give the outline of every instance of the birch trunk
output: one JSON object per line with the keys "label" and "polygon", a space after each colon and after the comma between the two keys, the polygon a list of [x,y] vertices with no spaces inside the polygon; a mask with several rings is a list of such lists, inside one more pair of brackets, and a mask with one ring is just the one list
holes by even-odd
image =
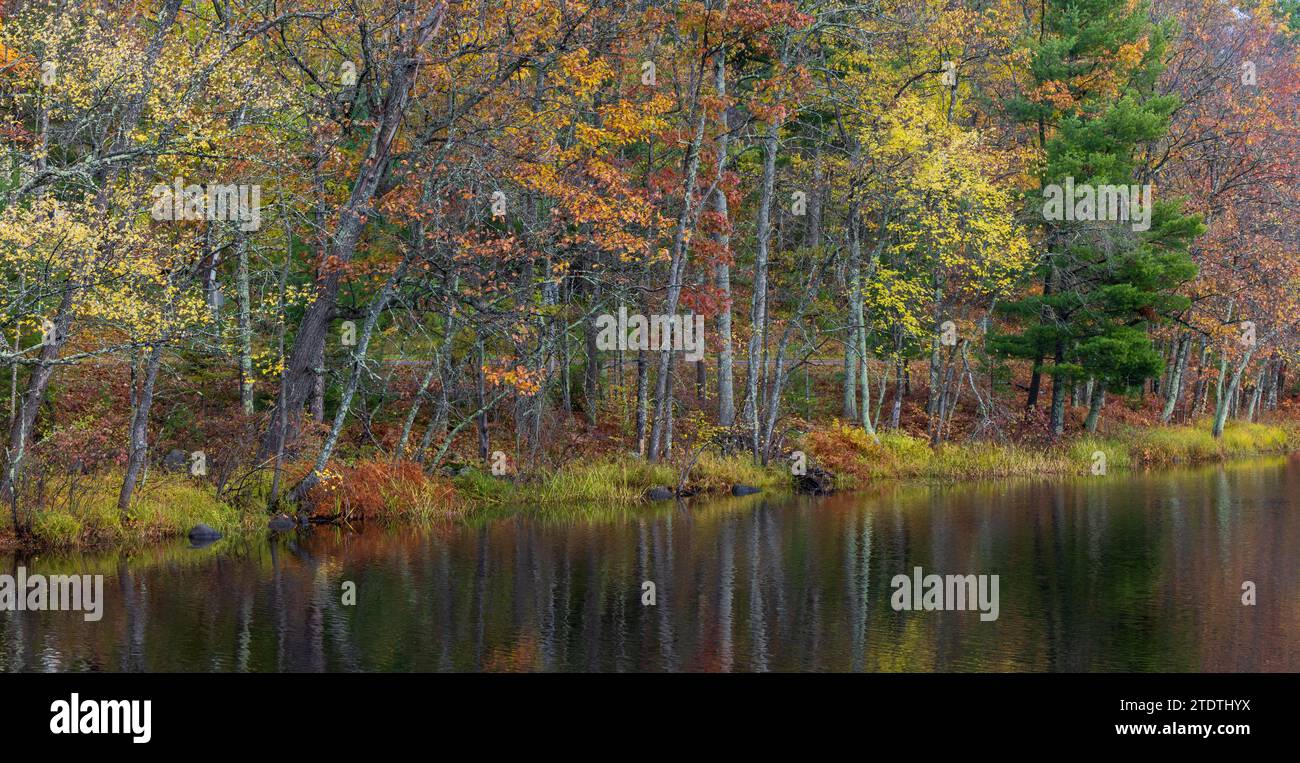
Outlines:
{"label": "birch trunk", "polygon": [[751,432],[751,446],[756,459],[760,454],[759,378],[764,371],[762,367],[765,343],[767,275],[771,230],[770,226],[771,210],[774,194],[775,170],[780,125],[775,121],[771,121],[763,141],[764,158],[759,205],[756,215],[756,234],[757,240],[754,269],[754,277],[750,316],[752,331],[748,349],[747,410]]}
{"label": "birch trunk", "polygon": [[163,353],[163,347],[161,342],[152,348],[148,356],[144,377],[137,395],[130,431],[127,465],[117,504],[120,515],[125,521],[134,491],[147,458],[148,450],[147,438],[149,417],[154,395],[154,388]]}
{"label": "birch trunk", "polygon": [[[732,315],[730,273],[730,264],[724,259],[715,267],[715,284],[722,297],[723,304],[717,318],[717,327],[720,347],[718,365],[719,422],[722,426],[729,427],[735,424],[734,363],[732,339]],[[721,130],[715,142],[717,157],[717,168],[716,187],[711,198],[712,206],[724,227],[723,231],[712,235],[714,242],[725,258],[729,256],[730,235],[725,230],[730,223],[728,204],[722,185],[727,157],[729,138],[729,119],[725,105],[720,116]],[[726,89],[725,62],[726,49],[723,45],[714,58],[714,80],[716,96],[725,103]]]}

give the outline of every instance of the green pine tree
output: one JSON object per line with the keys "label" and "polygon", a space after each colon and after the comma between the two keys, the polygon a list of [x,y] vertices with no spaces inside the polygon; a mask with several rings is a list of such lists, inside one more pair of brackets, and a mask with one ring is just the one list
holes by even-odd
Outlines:
{"label": "green pine tree", "polygon": [[1033,78],[1007,108],[1017,120],[1035,126],[1043,158],[1038,192],[1029,195],[1030,212],[1041,226],[1044,251],[1038,270],[1042,291],[1000,306],[1002,314],[1013,319],[1016,329],[990,336],[989,347],[995,355],[1034,362],[1028,405],[1036,406],[1042,374],[1052,377],[1050,424],[1054,437],[1064,432],[1066,398],[1071,387],[1085,378],[1094,380],[1087,425],[1094,428],[1105,391],[1125,392],[1162,372],[1162,358],[1151,344],[1150,326],[1187,307],[1187,300],[1172,293],[1197,272],[1186,249],[1203,228],[1198,217],[1182,214],[1181,202],[1138,193],[1146,203],[1126,209],[1100,193],[1103,187],[1139,189],[1149,181],[1149,170],[1141,161],[1141,150],[1163,137],[1179,100],[1155,93],[1169,30],[1151,22],[1144,5],[1131,6],[1123,0],[1047,0],[1038,38],[1028,42]]}

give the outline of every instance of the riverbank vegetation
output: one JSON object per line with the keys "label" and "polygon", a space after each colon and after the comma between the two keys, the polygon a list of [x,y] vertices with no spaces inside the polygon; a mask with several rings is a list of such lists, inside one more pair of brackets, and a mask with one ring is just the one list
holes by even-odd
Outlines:
{"label": "riverbank vegetation", "polygon": [[[675,468],[630,455],[571,461],[559,468],[524,476],[502,477],[467,465],[453,466],[436,476],[427,475],[417,464],[368,461],[331,471],[303,511],[344,525],[460,521],[501,509],[597,518],[631,510],[644,514],[652,503],[650,491],[681,483],[685,493],[700,500],[716,499],[740,484],[770,495],[790,492],[793,483],[787,464],[757,465],[748,454],[729,457],[701,453],[684,478]],[[1010,478],[1093,476],[1178,465],[1196,465],[1292,451],[1300,441],[1300,426],[1232,422],[1219,440],[1211,436],[1211,425],[1126,429],[1105,436],[1085,435],[1067,442],[1040,447],[980,442],[947,443],[935,449],[922,437],[890,431],[873,441],[852,425],[838,422],[809,432],[798,442],[814,460],[835,473],[837,490],[855,490],[895,483],[953,482]],[[260,493],[250,501],[232,496],[220,500],[208,485],[187,475],[161,474],[144,484],[131,515],[124,520],[113,503],[118,476],[108,472],[70,490],[73,501],[55,500],[36,517],[28,544],[48,548],[119,545],[134,546],[181,536],[200,522],[226,535],[253,535],[266,529]],[[0,546],[16,545],[16,537],[0,533]]]}
{"label": "riverbank vegetation", "polygon": [[877,442],[862,436],[861,430],[840,424],[808,436],[818,459],[839,476],[840,487],[860,487],[882,479],[953,481],[1052,475],[1102,475],[1153,467],[1206,464],[1240,457],[1291,452],[1300,441],[1296,427],[1243,423],[1229,423],[1222,438],[1213,438],[1208,421],[1199,426],[1160,427],[1144,429],[1127,427],[1107,436],[1085,435],[1071,441],[1040,447],[982,442],[947,444],[933,450],[925,440],[904,434],[883,433]]}
{"label": "riverbank vegetation", "polygon": [[637,505],[654,486],[677,494],[785,486],[796,452],[847,487],[881,480],[1090,473],[1100,452],[1109,471],[1288,449],[1297,388],[1290,363],[1300,345],[1300,142],[1296,4],[1256,0],[1047,0],[1043,3],[714,0],[635,4],[528,0],[296,1],[290,8],[174,0],[10,0],[0,6],[0,364],[7,373],[8,415],[0,466],[1,535],[20,543],[134,542],[177,534],[197,522],[225,531],[263,527],[271,515],[340,522],[453,517],[491,506]]}

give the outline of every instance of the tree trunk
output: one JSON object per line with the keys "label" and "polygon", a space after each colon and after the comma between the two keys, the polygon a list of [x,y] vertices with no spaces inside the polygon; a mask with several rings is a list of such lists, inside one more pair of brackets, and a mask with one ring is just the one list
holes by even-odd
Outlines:
{"label": "tree trunk", "polygon": [[[1040,354],[1033,366],[1030,384],[1027,397],[1026,409],[1036,408],[1041,390],[1042,374],[1040,368],[1045,358]],[[1052,277],[1054,270],[1054,266],[1049,264],[1043,278],[1043,296],[1047,298],[1052,292]],[[1051,316],[1052,310],[1044,305],[1041,312],[1043,323],[1047,323]]]}
{"label": "tree trunk", "polygon": [[[772,454],[776,423],[779,417],[781,395],[787,378],[785,363],[786,351],[797,327],[801,322],[806,308],[814,299],[820,285],[821,262],[814,266],[805,286],[804,291],[779,340],[775,356],[775,369],[773,378],[767,392],[766,418],[763,435],[761,463],[766,466]],[[866,411],[865,415],[869,423],[870,412]]]}
{"label": "tree trunk", "polygon": [[376,324],[397,285],[403,278],[411,261],[409,254],[391,275],[368,307],[364,324],[353,355],[351,372],[342,393],[332,426],[311,470],[290,494],[290,501],[300,502],[320,480],[320,474],[326,467],[343,428],[365,367],[369,344]]}
{"label": "tree trunk", "polygon": [[760,376],[766,370],[760,366],[764,360],[768,260],[771,232],[771,208],[774,196],[775,168],[778,149],[779,123],[774,120],[769,123],[763,142],[764,157],[759,205],[756,214],[756,250],[754,268],[753,292],[751,304],[751,336],[748,348],[747,410],[751,431],[751,445],[755,458],[760,457],[759,393],[758,389]]}
{"label": "tree trunk", "polygon": [[[410,33],[393,65],[380,110],[375,116],[375,127],[364,159],[358,169],[349,199],[340,210],[328,251],[333,260],[343,265],[350,262],[360,240],[377,189],[390,160],[396,136],[409,104],[417,70],[423,58],[421,54],[441,25],[448,5],[438,1]],[[277,452],[282,440],[294,438],[299,430],[303,405],[314,385],[314,367],[323,350],[329,325],[333,321],[343,270],[332,268],[318,279],[317,292],[301,321],[288,362],[281,376],[282,395],[269,420],[259,451],[259,461]]]}
{"label": "tree trunk", "polygon": [[[439,359],[439,377],[440,381],[437,406],[415,455],[415,461],[421,465],[425,464],[425,457],[434,436],[444,434],[449,416],[450,405],[449,390],[454,369],[453,364],[451,340],[452,332],[450,328],[445,332],[444,344],[445,348],[444,356]],[[448,316],[452,316],[452,310],[448,308]]]}
{"label": "tree trunk", "polygon": [[583,404],[589,426],[594,427],[598,424],[600,379],[601,375],[600,356],[597,340],[598,332],[595,325],[594,311],[601,298],[601,288],[596,282],[589,291],[590,301],[583,323],[584,344]]}
{"label": "tree trunk", "polygon": [[[1068,383],[1059,372],[1052,375],[1052,396],[1051,403],[1050,426],[1052,436],[1055,440],[1064,434],[1066,384]],[[1055,366],[1059,369],[1064,360],[1064,346],[1058,342],[1054,357]]]}
{"label": "tree trunk", "polygon": [[1286,359],[1279,357],[1277,361],[1277,366],[1276,373],[1271,382],[1268,397],[1268,410],[1277,410],[1279,399],[1279,395],[1284,394]]}
{"label": "tree trunk", "polygon": [[477,429],[479,458],[486,464],[489,457],[490,442],[488,428],[486,390],[485,365],[486,361],[484,341],[480,339],[477,344],[477,353],[478,359],[476,373],[476,400],[478,407],[475,417]]}
{"label": "tree trunk", "polygon": [[252,415],[254,411],[252,368],[252,338],[249,269],[249,246],[246,236],[239,236],[237,270],[239,357],[239,384],[241,407],[245,415]]}
{"label": "tree trunk", "polygon": [[647,435],[648,421],[649,392],[648,365],[648,352],[643,349],[638,349],[636,359],[637,408],[636,413],[636,434],[638,446],[638,452],[644,457],[647,453],[648,439]]}
{"label": "tree trunk", "polygon": [[1246,418],[1248,422],[1254,422],[1256,414],[1262,395],[1264,383],[1269,371],[1270,361],[1266,361],[1263,365],[1257,378],[1251,395]]}
{"label": "tree trunk", "polygon": [[926,409],[927,415],[932,419],[938,414],[942,357],[940,340],[942,331],[941,310],[942,291],[936,280],[933,291],[934,302],[933,323],[933,331],[930,344],[929,375],[929,386]]}
{"label": "tree trunk", "polygon": [[[1232,374],[1226,391],[1222,391],[1217,397],[1216,413],[1212,430],[1213,437],[1217,439],[1222,436],[1228,413],[1230,401],[1236,393],[1241,379],[1256,348],[1252,346],[1246,350],[1241,361]],[[1221,368],[1226,368],[1227,362],[1226,355],[1221,364]]]}
{"label": "tree trunk", "polygon": [[72,320],[72,307],[76,286],[70,281],[65,283],[59,308],[52,322],[54,328],[51,336],[44,342],[36,364],[30,372],[26,389],[17,413],[10,427],[7,466],[0,488],[0,501],[10,503],[15,532],[20,535],[26,534],[27,529],[20,519],[18,513],[17,483],[23,463],[30,435],[61,349],[67,338],[67,332]]}
{"label": "tree trunk", "polygon": [[860,365],[858,373],[861,391],[860,419],[864,430],[874,438],[876,434],[871,417],[871,400],[869,360],[866,335],[864,284],[863,280],[861,230],[857,205],[852,206],[849,215],[850,265],[850,296],[853,322],[856,330],[857,349],[855,354]]}
{"label": "tree trunk", "polygon": [[1197,370],[1197,378],[1194,388],[1192,404],[1189,408],[1187,418],[1189,420],[1203,413],[1208,395],[1208,378],[1206,374],[1210,349],[1207,336],[1202,335],[1200,342],[1200,349]]}
{"label": "tree trunk", "polygon": [[163,343],[159,342],[151,350],[148,356],[144,377],[136,398],[129,436],[128,461],[117,504],[122,520],[126,520],[134,490],[147,459],[148,449],[147,435],[150,411],[153,400],[155,383],[163,353]]}
{"label": "tree trunk", "polygon": [[435,350],[435,354],[428,370],[422,378],[420,385],[405,419],[399,441],[395,449],[393,460],[397,461],[405,458],[407,448],[417,415],[427,394],[428,387],[439,371],[441,350]]}
{"label": "tree trunk", "polygon": [[891,406],[890,423],[889,429],[897,430],[900,426],[901,420],[901,410],[905,388],[905,375],[904,370],[905,362],[901,356],[895,359],[895,389],[893,399]]}
{"label": "tree trunk", "polygon": [[[694,191],[699,169],[700,155],[707,119],[707,110],[700,106],[701,81],[694,92],[692,105],[698,112],[693,136],[688,147],[683,169],[682,204],[675,228],[669,270],[669,282],[664,305],[665,314],[670,317],[675,316],[684,278],[689,234],[692,220],[695,216]],[[649,460],[658,462],[663,448],[663,437],[671,403],[670,369],[673,356],[672,342],[660,350],[655,401],[655,411],[650,439]]]}
{"label": "tree trunk", "polygon": [[1096,432],[1099,416],[1104,404],[1105,396],[1105,385],[1099,380],[1094,380],[1090,396],[1088,413],[1085,422],[1085,428],[1087,432],[1092,433]]}
{"label": "tree trunk", "polygon": [[1161,424],[1167,424],[1172,417],[1181,394],[1186,366],[1190,348],[1191,338],[1189,334],[1182,334],[1175,346],[1175,361],[1171,369],[1169,382],[1166,386],[1166,400],[1161,416]]}
{"label": "tree trunk", "polygon": [[851,301],[846,313],[846,329],[847,333],[844,344],[843,367],[843,391],[842,418],[847,421],[855,421],[857,417],[857,364],[856,353],[857,331],[854,315],[854,306]]}
{"label": "tree trunk", "polygon": [[[715,141],[717,157],[716,187],[711,197],[712,206],[723,229],[712,236],[722,259],[715,267],[715,281],[723,303],[716,320],[720,347],[718,365],[719,422],[724,428],[735,424],[734,361],[732,338],[732,314],[729,253],[730,236],[728,230],[730,224],[728,204],[722,185],[728,153],[729,130],[727,108],[723,106],[720,117],[720,132]],[[714,80],[716,96],[725,103],[726,89],[725,64],[725,46],[721,46],[714,58]]]}
{"label": "tree trunk", "polygon": [[[844,371],[842,416],[846,422],[856,421],[858,417],[857,399],[858,395],[858,385],[857,374],[859,362],[857,355],[860,326],[857,307],[858,296],[861,290],[860,274],[861,270],[861,246],[854,232],[850,231],[850,248],[846,266],[847,289],[850,299],[846,309],[845,323],[847,332],[844,348]],[[857,206],[852,204],[849,214],[851,226],[856,218]]]}

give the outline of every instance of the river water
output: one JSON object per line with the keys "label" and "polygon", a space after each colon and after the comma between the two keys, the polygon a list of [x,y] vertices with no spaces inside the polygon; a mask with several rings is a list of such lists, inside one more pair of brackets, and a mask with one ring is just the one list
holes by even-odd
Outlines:
{"label": "river water", "polygon": [[[104,574],[103,619],[88,623],[82,612],[0,611],[0,671],[1300,671],[1300,459],[1275,458],[1135,475],[936,486],[895,486],[832,498],[755,497],[621,510],[586,509],[571,513],[508,512],[416,530],[372,527],[357,533],[328,528],[271,539],[227,539],[198,550],[183,541],[139,551],[0,558],[0,574]],[[998,576],[997,620],[983,619],[970,600],[967,610],[895,611],[892,580],[919,567],[928,574]]]}

